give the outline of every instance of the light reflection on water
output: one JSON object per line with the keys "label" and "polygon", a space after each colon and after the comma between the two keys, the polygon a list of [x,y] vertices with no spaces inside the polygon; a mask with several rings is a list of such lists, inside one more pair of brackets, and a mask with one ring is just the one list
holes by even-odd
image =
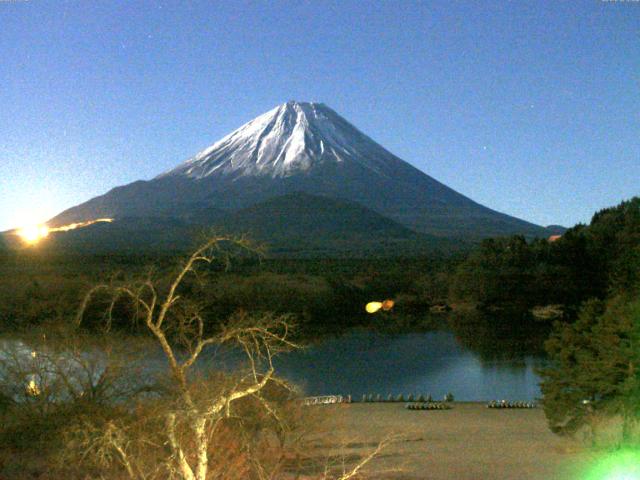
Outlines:
{"label": "light reflection on water", "polygon": [[[281,355],[275,362],[277,373],[300,386],[307,395],[350,394],[357,400],[364,394],[381,395],[384,399],[389,395],[432,395],[434,399],[441,399],[450,391],[459,401],[516,400],[532,401],[540,397],[539,379],[534,370],[544,363],[541,359],[530,356],[514,360],[487,361],[458,343],[453,333],[440,331],[424,333],[386,334],[364,331],[359,331],[325,340],[314,346]],[[238,361],[239,355],[210,350],[202,354],[198,367],[202,371],[223,366],[229,368]],[[147,381],[168,367],[160,350],[152,347],[153,351],[145,355],[143,374]],[[22,345],[23,355],[28,356],[31,348]]]}
{"label": "light reflection on water", "polygon": [[352,394],[357,400],[364,394],[380,394],[384,399],[388,395],[431,394],[434,399],[442,399],[447,392],[452,392],[457,400],[463,401],[500,399],[523,400],[533,401],[540,396],[539,381],[534,369],[542,365],[541,358],[525,357],[517,360],[483,361],[474,353],[460,346],[451,332],[412,333],[393,335],[379,334],[371,332],[354,332],[338,338],[327,340],[302,352],[292,352],[279,359],[276,366],[281,375],[299,384],[309,395],[332,394]]}

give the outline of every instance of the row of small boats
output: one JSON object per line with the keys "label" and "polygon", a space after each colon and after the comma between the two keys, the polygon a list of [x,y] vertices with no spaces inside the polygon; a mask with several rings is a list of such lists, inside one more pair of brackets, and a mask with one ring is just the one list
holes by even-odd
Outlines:
{"label": "row of small boats", "polygon": [[[363,394],[360,402],[367,403],[390,402],[398,402],[403,403],[407,402],[412,403],[441,403],[433,399],[431,395],[419,395],[415,396],[412,394],[406,395],[400,394],[395,396],[390,394],[385,398],[381,395]],[[443,402],[450,402],[454,401],[454,395],[448,392],[444,397]]]}
{"label": "row of small boats", "polygon": [[450,404],[442,402],[420,402],[418,403],[409,403],[405,405],[405,408],[412,410],[448,410],[452,408]]}
{"label": "row of small boats", "polygon": [[[504,400],[499,401],[495,400],[487,403],[487,408],[500,409],[527,409],[536,408],[537,406],[534,402],[516,401],[512,402]],[[427,401],[423,402],[417,402],[407,403],[404,407],[410,410],[447,410],[452,408],[451,404],[447,402],[438,402]]]}
{"label": "row of small boats", "polygon": [[502,409],[525,408],[536,408],[535,402],[530,402],[518,401],[512,402],[504,400],[496,401],[498,400],[494,400],[487,403],[487,408]]}

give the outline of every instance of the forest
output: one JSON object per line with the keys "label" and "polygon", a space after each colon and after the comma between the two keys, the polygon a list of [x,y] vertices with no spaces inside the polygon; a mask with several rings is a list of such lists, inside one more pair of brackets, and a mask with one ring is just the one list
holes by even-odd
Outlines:
{"label": "forest", "polygon": [[[447,313],[469,313],[508,314],[515,318],[530,318],[533,311],[538,321],[563,319],[573,321],[582,302],[592,298],[603,299],[615,291],[628,291],[638,284],[640,265],[640,198],[635,198],[595,213],[589,225],[578,224],[553,241],[547,239],[526,240],[522,235],[487,239],[467,252],[414,258],[304,259],[269,258],[268,254],[243,255],[224,265],[210,267],[211,280],[200,294],[207,307],[210,321],[222,320],[239,309],[293,314],[308,335],[337,332],[356,326],[366,326],[379,320],[366,314],[363,307],[370,300],[394,299],[397,308],[381,323],[399,329],[428,328]],[[157,277],[171,275],[177,255],[49,255],[34,249],[1,253],[0,261],[0,329],[14,331],[63,320],[73,314],[84,292],[92,285],[105,279],[132,276],[152,270]]]}

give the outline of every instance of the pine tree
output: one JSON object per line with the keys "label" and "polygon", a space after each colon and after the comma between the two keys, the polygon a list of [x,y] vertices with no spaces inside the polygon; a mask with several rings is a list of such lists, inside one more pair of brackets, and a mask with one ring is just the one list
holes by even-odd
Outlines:
{"label": "pine tree", "polygon": [[585,303],[576,322],[572,324],[558,324],[545,346],[550,357],[551,365],[541,371],[544,409],[551,429],[557,433],[573,433],[584,425],[590,425],[593,431],[595,419],[602,415],[620,415],[623,420],[623,441],[628,441],[632,425],[640,415],[640,297],[630,298],[619,294],[606,302],[592,300]]}

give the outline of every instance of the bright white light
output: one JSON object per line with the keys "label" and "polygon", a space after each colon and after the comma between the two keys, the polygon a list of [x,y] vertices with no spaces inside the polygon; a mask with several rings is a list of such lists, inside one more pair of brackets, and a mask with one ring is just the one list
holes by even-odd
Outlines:
{"label": "bright white light", "polygon": [[74,223],[58,227],[49,227],[45,225],[32,225],[16,230],[16,234],[20,236],[25,243],[31,245],[36,244],[53,232],[64,232],[75,229],[82,228],[98,223],[109,223],[113,222],[113,218],[100,218],[98,219],[82,222]]}
{"label": "bright white light", "polygon": [[41,239],[46,238],[49,234],[49,228],[45,225],[31,225],[22,228],[17,231],[18,235],[28,244],[33,244],[38,243]]}

